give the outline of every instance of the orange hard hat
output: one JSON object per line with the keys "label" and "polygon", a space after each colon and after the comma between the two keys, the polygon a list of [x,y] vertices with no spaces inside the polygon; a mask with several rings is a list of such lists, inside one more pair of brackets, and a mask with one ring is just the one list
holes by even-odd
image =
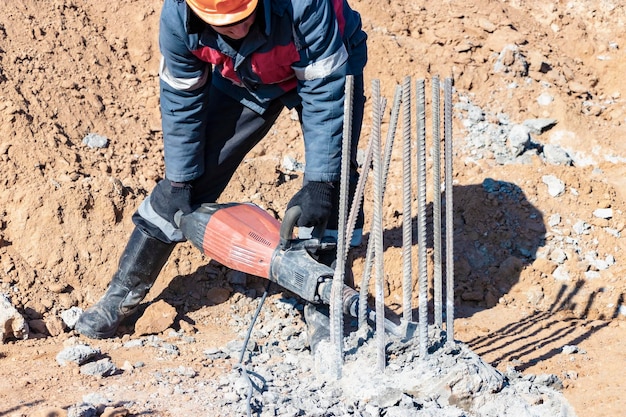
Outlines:
{"label": "orange hard hat", "polygon": [[189,7],[204,21],[211,25],[220,26],[224,26],[239,22],[250,16],[257,6],[258,0],[186,0]]}

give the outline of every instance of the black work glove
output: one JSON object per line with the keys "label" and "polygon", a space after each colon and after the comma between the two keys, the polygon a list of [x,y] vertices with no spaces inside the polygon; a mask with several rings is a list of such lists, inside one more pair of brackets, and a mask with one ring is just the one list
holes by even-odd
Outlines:
{"label": "black work glove", "polygon": [[301,209],[301,214],[297,222],[297,226],[302,227],[308,227],[325,226],[331,213],[332,207],[333,187],[332,183],[326,182],[316,182],[312,181],[303,186],[292,198],[288,204],[287,209],[298,205]]}
{"label": "black work glove", "polygon": [[158,215],[166,219],[176,227],[174,220],[174,215],[179,210],[186,214],[191,212],[191,192],[192,186],[188,183],[173,182],[167,179],[162,179],[157,185],[152,192],[150,198],[151,205]]}

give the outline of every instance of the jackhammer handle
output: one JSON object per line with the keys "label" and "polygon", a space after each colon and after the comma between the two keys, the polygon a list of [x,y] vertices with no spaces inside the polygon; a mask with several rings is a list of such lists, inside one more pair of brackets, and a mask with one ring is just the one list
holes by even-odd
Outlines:
{"label": "jackhammer handle", "polygon": [[286,212],[280,227],[280,243],[283,248],[289,241],[293,239],[293,232],[298,220],[302,214],[302,210],[300,206],[291,206]]}
{"label": "jackhammer handle", "polygon": [[[291,243],[294,239],[293,232],[302,213],[302,210],[300,206],[291,206],[286,212],[280,227],[280,245],[282,249],[288,249],[291,245]],[[311,237],[320,240],[325,230],[325,224],[323,225],[314,226]]]}

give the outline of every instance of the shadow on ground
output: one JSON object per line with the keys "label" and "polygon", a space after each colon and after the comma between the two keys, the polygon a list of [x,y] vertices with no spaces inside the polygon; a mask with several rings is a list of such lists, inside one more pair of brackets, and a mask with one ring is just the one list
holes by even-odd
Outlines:
{"label": "shadow on ground", "polygon": [[[544,245],[546,232],[542,213],[528,201],[522,189],[513,183],[487,178],[480,184],[454,187],[453,202],[453,236],[455,305],[463,304],[480,309],[490,308],[518,282],[522,269],[536,259],[538,249]],[[429,287],[429,304],[433,303],[433,279],[435,259],[433,234],[433,204],[429,203],[426,209],[427,256]],[[441,246],[440,261],[444,296],[446,292],[446,218],[445,195],[442,195],[441,216]],[[403,233],[402,227],[384,229],[383,237],[385,250],[402,247]],[[385,265],[386,275],[397,277],[389,286],[399,292],[403,287],[401,270],[402,264]],[[416,251],[414,248],[412,273],[413,299],[417,298],[418,291],[419,267]],[[417,217],[414,216],[412,224],[413,247],[417,247],[420,233]],[[369,235],[365,235],[363,246],[357,250],[357,256],[366,257]],[[428,308],[432,313],[432,305]]]}
{"label": "shadow on ground", "polygon": [[[603,328],[608,326],[612,319],[618,318],[619,313],[618,306],[622,305],[624,296],[622,295],[611,317],[602,317],[602,320],[589,321],[575,316],[570,310],[572,301],[584,288],[584,282],[578,282],[575,287],[561,286],[560,290],[549,309],[529,315],[520,320],[471,339],[466,342],[478,355],[490,357],[490,361],[495,367],[502,362],[509,362],[515,365],[516,369],[523,372],[529,367],[549,359],[563,352],[565,346],[576,346]],[[589,296],[583,309],[587,313],[592,306],[596,295],[600,291],[594,291]],[[582,317],[587,316],[584,312]]]}

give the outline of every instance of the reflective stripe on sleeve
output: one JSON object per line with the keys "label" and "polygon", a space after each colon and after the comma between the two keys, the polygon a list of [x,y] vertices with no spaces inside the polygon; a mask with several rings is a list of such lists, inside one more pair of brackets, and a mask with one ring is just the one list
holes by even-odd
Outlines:
{"label": "reflective stripe on sleeve", "polygon": [[210,65],[206,66],[201,76],[193,78],[177,78],[172,75],[165,64],[165,58],[161,56],[159,71],[159,75],[162,80],[176,90],[185,91],[193,91],[205,85],[209,76]]}
{"label": "reflective stripe on sleeve", "polygon": [[322,60],[313,63],[303,68],[294,67],[294,69],[296,76],[299,80],[312,80],[326,77],[334,72],[338,68],[345,63],[348,57],[348,53],[343,45],[342,48],[332,55]]}

